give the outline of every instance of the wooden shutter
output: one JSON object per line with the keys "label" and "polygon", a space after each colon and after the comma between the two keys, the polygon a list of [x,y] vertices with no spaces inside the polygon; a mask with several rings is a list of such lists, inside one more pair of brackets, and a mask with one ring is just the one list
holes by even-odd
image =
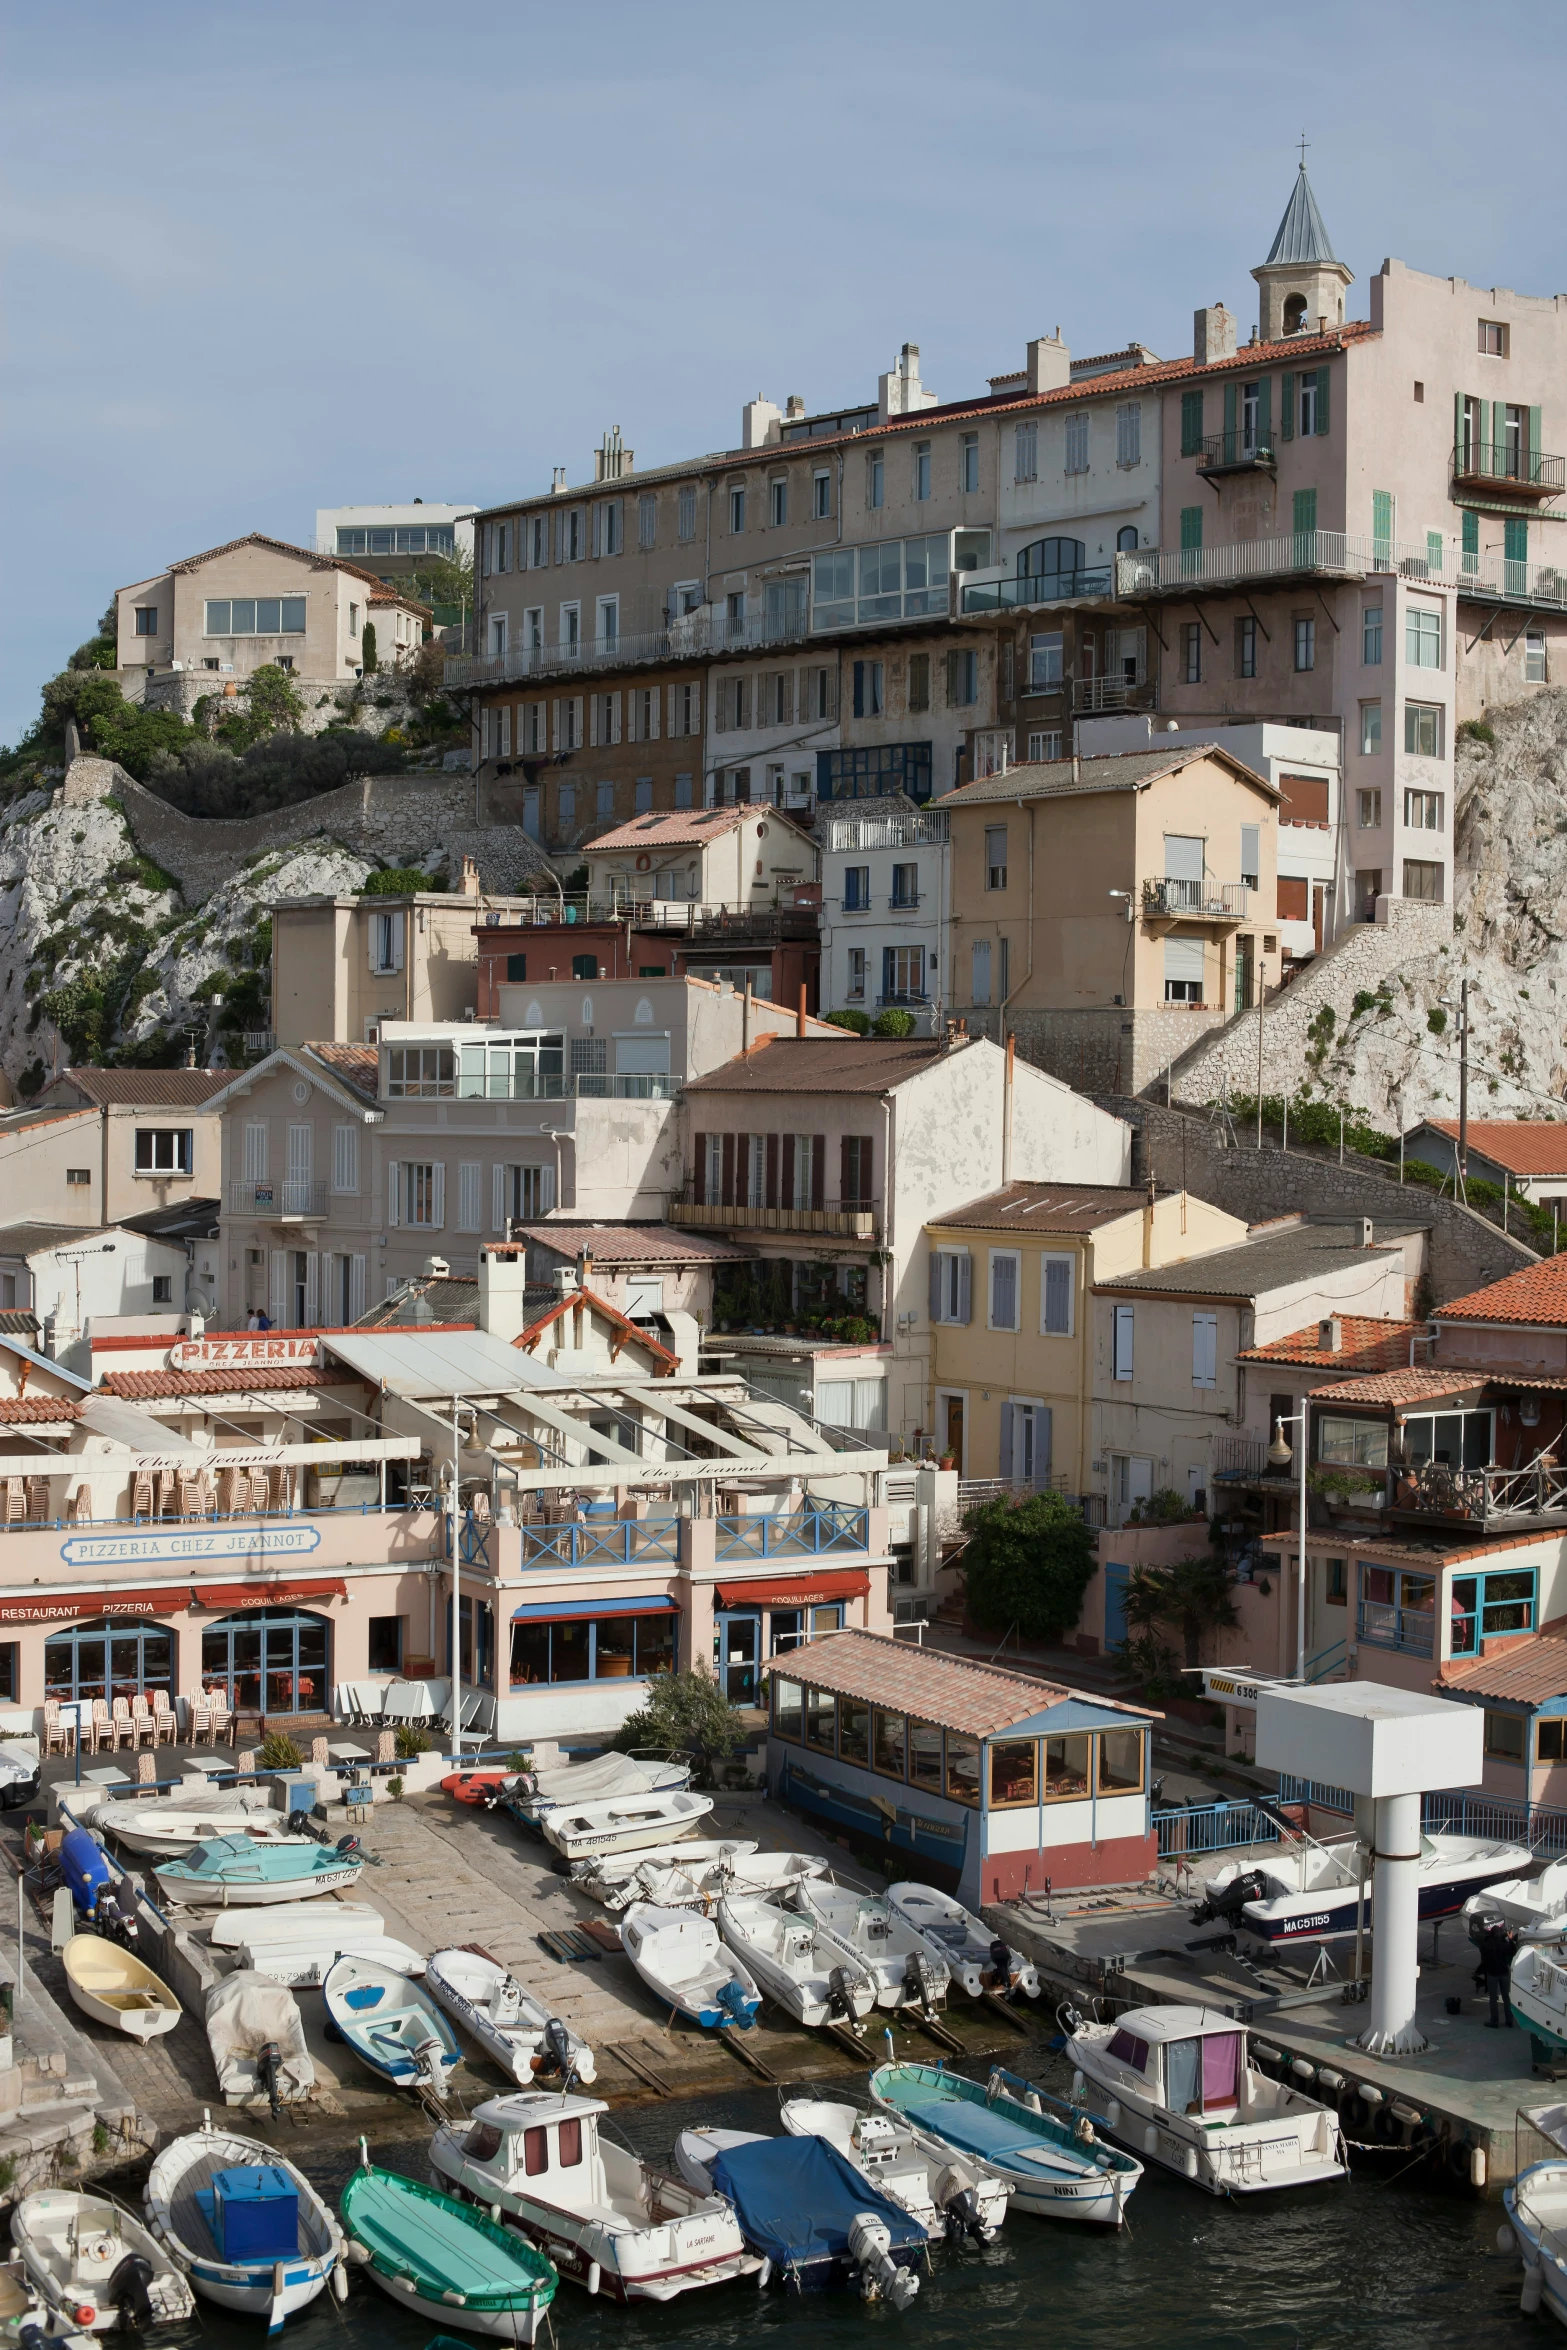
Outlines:
{"label": "wooden shutter", "polygon": [[839,1198],[841,1203],[848,1203],[859,1198],[859,1155],[858,1138],[845,1136],[840,1139],[840,1169]]}
{"label": "wooden shutter", "polygon": [[1315,488],[1295,490],[1292,501],[1292,527],[1296,534],[1316,533],[1316,502],[1317,494]]}
{"label": "wooden shutter", "polygon": [[1134,1356],[1134,1308],[1129,1305],[1116,1305],[1113,1309],[1113,1378],[1119,1381],[1129,1381],[1133,1378]]}
{"label": "wooden shutter", "polygon": [[1203,394],[1200,389],[1183,393],[1181,403],[1181,454],[1195,455],[1200,453],[1203,436]]}
{"label": "wooden shutter", "polygon": [[479,1232],[482,1227],[481,1196],[482,1164],[474,1162],[461,1162],[458,1169],[459,1185],[457,1228],[465,1232]]}
{"label": "wooden shutter", "polygon": [[339,1193],[355,1194],[359,1189],[358,1129],[350,1124],[337,1124],[333,1132],[333,1189]]}
{"label": "wooden shutter", "polygon": [[1237,429],[1237,385],[1232,380],[1223,386],[1223,430],[1225,438],[1225,455],[1229,456],[1233,451]]}
{"label": "wooden shutter", "polygon": [[622,739],[622,695],[620,691],[615,691],[608,698],[610,722],[610,744],[619,744]]}
{"label": "wooden shutter", "polygon": [[1461,392],[1454,392],[1454,414],[1453,441],[1455,456],[1455,465],[1459,464],[1464,440],[1464,423],[1465,395]]}
{"label": "wooden shutter", "polygon": [[554,1165],[547,1164],[538,1167],[538,1181],[540,1212],[546,1215],[554,1211],[557,1203],[556,1190],[556,1171]]}
{"label": "wooden shutter", "polygon": [[1000,1413],[999,1474],[1003,1480],[1011,1480],[1013,1473],[1014,1449],[1014,1419],[1015,1407],[1009,1402],[1002,1402]]}
{"label": "wooden shutter", "polygon": [[769,1208],[778,1206],[779,1166],[779,1147],[780,1139],[778,1135],[770,1133],[766,1138],[766,1156],[764,1202]]}
{"label": "wooden shutter", "polygon": [[351,1322],[357,1322],[363,1315],[366,1309],[366,1284],[367,1260],[364,1254],[354,1254],[349,1260],[349,1317]]}
{"label": "wooden shutter", "polygon": [[402,1164],[394,1161],[388,1163],[386,1170],[387,1196],[387,1222],[390,1227],[398,1227],[402,1221]]}
{"label": "wooden shutter", "polygon": [[281,1249],[273,1249],[270,1253],[269,1317],[274,1327],[288,1327],[287,1298],[287,1252]]}
{"label": "wooden shutter", "polygon": [[1035,1436],[1034,1451],[1034,1483],[1041,1487],[1049,1485],[1053,1450],[1053,1412],[1051,1406],[1037,1405],[1033,1407]]}
{"label": "wooden shutter", "polygon": [[504,1234],[506,1225],[505,1210],[505,1166],[498,1163],[492,1169],[492,1202],[491,1229],[498,1234]]}
{"label": "wooden shutter", "polygon": [[959,653],[950,650],[946,655],[946,700],[949,707],[957,704],[959,692]]}
{"label": "wooden shutter", "polygon": [[1281,402],[1280,438],[1285,441],[1293,440],[1295,434],[1297,407],[1297,377],[1294,371],[1285,371],[1282,377]]}
{"label": "wooden shutter", "polygon": [[1479,513],[1474,509],[1465,509],[1462,514],[1462,546],[1465,557],[1479,557]]}
{"label": "wooden shutter", "polygon": [[1318,436],[1326,435],[1329,429],[1330,415],[1330,369],[1320,366],[1316,371],[1316,404],[1315,431]]}
{"label": "wooden shutter", "polygon": [[1372,495],[1374,549],[1380,555],[1391,550],[1393,530],[1393,500],[1391,492],[1377,490]]}
{"label": "wooden shutter", "polygon": [[958,1258],[957,1322],[965,1326],[972,1320],[971,1296],[972,1260],[966,1249]]}
{"label": "wooden shutter", "polygon": [[1072,1319],[1072,1284],[1073,1260],[1063,1256],[1046,1256],[1043,1261],[1042,1328],[1046,1334],[1070,1335]]}
{"label": "wooden shutter", "polygon": [[943,1321],[943,1278],[945,1261],[940,1250],[932,1249],[929,1260],[929,1311],[931,1322],[936,1323]]}
{"label": "wooden shutter", "polygon": [[[1180,544],[1183,551],[1201,550],[1202,542],[1203,509],[1199,506],[1180,509]],[[949,663],[958,657],[948,654]]]}
{"label": "wooden shutter", "polygon": [[445,1226],[445,1206],[444,1189],[445,1167],[444,1162],[436,1162],[432,1164],[431,1203],[431,1226],[437,1230]]}
{"label": "wooden shutter", "polygon": [[693,1204],[710,1204],[707,1199],[708,1151],[708,1134],[697,1132],[693,1138]]}
{"label": "wooden shutter", "polygon": [[1535,480],[1541,444],[1541,407],[1531,406],[1528,410],[1528,447],[1526,452],[1525,479]]}
{"label": "wooden shutter", "polygon": [[816,1210],[822,1209],[824,1205],[825,1153],[825,1136],[816,1135],[810,1138],[811,1150],[811,1207]]}
{"label": "wooden shutter", "polygon": [[306,1254],[306,1269],[304,1305],[304,1327],[309,1328],[317,1326],[320,1316],[320,1256],[313,1251]]}
{"label": "wooden shutter", "polygon": [[725,1133],[721,1139],[721,1181],[720,1204],[730,1206],[736,1204],[735,1180],[736,1164],[736,1138],[732,1133]]}
{"label": "wooden shutter", "polygon": [[1272,377],[1263,377],[1258,386],[1257,434],[1258,446],[1263,449],[1272,449],[1272,424],[1271,407]]}

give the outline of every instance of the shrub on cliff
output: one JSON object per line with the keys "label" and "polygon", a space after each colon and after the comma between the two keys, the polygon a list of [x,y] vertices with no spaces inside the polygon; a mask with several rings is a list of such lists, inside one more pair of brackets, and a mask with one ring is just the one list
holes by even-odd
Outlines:
{"label": "shrub on cliff", "polygon": [[237,753],[229,745],[194,736],[175,752],[154,757],[145,780],[151,790],[187,815],[200,818],[243,818],[287,808],[335,789],[360,776],[400,772],[409,763],[406,750],[363,733],[335,730],[318,735],[274,734]]}

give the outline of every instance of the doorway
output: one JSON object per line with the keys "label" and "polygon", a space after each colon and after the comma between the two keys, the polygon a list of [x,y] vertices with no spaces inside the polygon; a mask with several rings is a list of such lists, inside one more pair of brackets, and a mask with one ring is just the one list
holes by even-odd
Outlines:
{"label": "doorway", "polygon": [[965,1468],[964,1438],[965,1434],[965,1396],[961,1393],[943,1393],[938,1395],[938,1458],[952,1457],[958,1474],[963,1475]]}
{"label": "doorway", "polygon": [[761,1647],[761,1614],[725,1614],[715,1618],[715,1669],[725,1696],[732,1705],[753,1707],[758,1702]]}

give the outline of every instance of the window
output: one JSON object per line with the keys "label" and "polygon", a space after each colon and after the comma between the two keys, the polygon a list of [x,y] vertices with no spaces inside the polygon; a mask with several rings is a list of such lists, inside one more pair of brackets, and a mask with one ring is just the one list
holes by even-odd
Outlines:
{"label": "window", "polygon": [[832,477],[830,471],[820,470],[813,474],[813,515],[815,519],[830,519],[832,514]]}
{"label": "window", "polygon": [[850,947],[847,952],[847,998],[851,1003],[863,1001],[866,995],[867,973],[867,951],[861,947]]}
{"label": "window", "polygon": [[1018,484],[1037,480],[1037,425],[1031,422],[1015,427],[1015,480]]}
{"label": "window", "polygon": [[845,912],[861,912],[870,910],[870,870],[868,866],[847,866],[844,871],[842,906]]}
{"label": "window", "polygon": [[1336,1557],[1325,1560],[1324,1597],[1326,1604],[1336,1606],[1347,1606],[1347,1563],[1344,1558]]}
{"label": "window", "polygon": [[1117,1304],[1112,1309],[1112,1379],[1119,1382],[1131,1381],[1134,1374],[1134,1306]]}
{"label": "window", "polygon": [[135,612],[135,632],[138,637],[147,637],[156,635],[157,631],[158,611],[157,607],[136,607]]}
{"label": "window", "polygon": [[1075,1258],[1069,1254],[1046,1253],[1041,1259],[1041,1313],[1040,1328],[1042,1334],[1069,1336],[1073,1335],[1074,1278]]}
{"label": "window", "polygon": [[90,1186],[92,1178],[90,1168],[66,1168],[66,1182],[68,1186]]}
{"label": "window", "polygon": [[1199,1006],[1203,1003],[1205,975],[1204,946],[1201,938],[1172,937],[1164,939],[1163,956],[1165,985],[1164,1000],[1171,1004],[1181,1003]]}
{"label": "window", "polygon": [[913,497],[918,502],[929,500],[931,493],[931,442],[924,441],[915,444],[913,456]]}
{"label": "window", "polygon": [[1182,623],[1181,637],[1182,645],[1182,682],[1189,684],[1201,683],[1202,672],[1202,628],[1199,622]]}
{"label": "window", "polygon": [[805,1743],[832,1754],[836,1748],[836,1701],[833,1694],[808,1687],[805,1693]]}
{"label": "window", "polygon": [[1480,1641],[1505,1635],[1526,1634],[1534,1631],[1536,1607],[1536,1571],[1530,1567],[1455,1578],[1452,1584],[1450,1642],[1452,1655],[1477,1654]]}
{"label": "window", "polygon": [[171,1275],[154,1275],[152,1279],[152,1297],[154,1305],[173,1303]]}
{"label": "window", "polygon": [[1192,1383],[1194,1387],[1212,1389],[1217,1387],[1217,1315],[1212,1313],[1194,1313],[1192,1317]]}
{"label": "window", "polygon": [[1439,670],[1443,667],[1442,616],[1440,609],[1411,603],[1406,609],[1405,628],[1405,657],[1408,665]]}
{"label": "window", "polygon": [[337,1124],[333,1130],[333,1165],[332,1188],[334,1193],[350,1195],[358,1193],[360,1187],[359,1170],[359,1129],[351,1124]]}
{"label": "window", "polygon": [[1097,1792],[1101,1795],[1141,1793],[1144,1783],[1145,1739],[1140,1729],[1106,1730],[1098,1734]]}
{"label": "window", "polygon": [[1407,702],[1405,706],[1405,754],[1437,758],[1443,757],[1443,711],[1441,706]]}
{"label": "window", "polygon": [[1200,506],[1181,508],[1179,522],[1181,551],[1187,554],[1200,553],[1203,543],[1203,510]]}
{"label": "window", "polygon": [[907,679],[907,706],[910,714],[927,711],[930,707],[930,655],[922,653],[909,655]]}
{"label": "window", "polygon": [[1430,1658],[1434,1653],[1436,1583],[1431,1576],[1361,1562],[1359,1569],[1360,1592],[1357,1633],[1363,1643],[1400,1650],[1413,1655]]}
{"label": "window", "polygon": [[193,1167],[193,1129],[142,1129],[138,1128],[135,1137],[135,1169],[138,1174],[191,1174]]}
{"label": "window", "polygon": [[388,1050],[387,1097],[397,1099],[421,1099],[454,1097],[456,1093],[455,1054],[450,1046],[395,1046]]}
{"label": "window", "polygon": [[[509,1674],[510,1687],[604,1679],[646,1678],[674,1670],[674,1619],[672,1611],[633,1616],[569,1617],[562,1613],[555,1621],[520,1617],[512,1623]],[[774,1684],[774,1726],[779,1735],[800,1738],[798,1684]],[[780,1697],[784,1691],[793,1693],[793,1728],[785,1728],[779,1714]]]}
{"label": "window", "polygon": [[1240,828],[1241,848],[1241,861],[1240,880],[1247,889],[1256,890],[1260,887],[1260,826],[1244,825]]}
{"label": "window", "polygon": [[395,1212],[390,1219],[393,1223],[416,1227],[435,1227],[444,1223],[444,1166],[437,1163],[403,1162],[393,1164],[389,1170],[389,1200]]}
{"label": "window", "polygon": [[1357,791],[1357,822],[1360,829],[1380,829],[1382,822],[1382,794],[1380,788],[1363,789]]}
{"label": "window", "polygon": [[1297,615],[1293,623],[1294,667],[1297,673],[1313,671],[1315,664],[1315,620],[1312,616]]}
{"label": "window", "polygon": [[1123,468],[1133,468],[1140,463],[1140,436],[1141,406],[1139,401],[1119,405],[1117,412],[1117,465]]}
{"label": "window", "polygon": [[597,817],[600,822],[609,822],[614,817],[614,803],[615,787],[613,781],[600,781],[596,788],[596,809]]}
{"label": "window", "polygon": [[962,435],[960,445],[960,480],[963,493],[976,493],[979,488],[979,437],[977,433],[970,432]]}
{"label": "window", "polygon": [[1059,691],[1063,681],[1064,635],[1060,630],[1030,634],[1029,642],[1029,685],[1031,692]]}
{"label": "window", "polygon": [[1027,737],[1027,757],[1030,762],[1050,763],[1061,760],[1063,737],[1061,729],[1047,729],[1030,732]]}
{"label": "window", "polygon": [[1484,1751],[1487,1757],[1522,1763],[1525,1751],[1526,1718],[1521,1715],[1509,1714],[1487,1707],[1484,1711]]}
{"label": "window", "polygon": [[1007,888],[1008,871],[1007,826],[1000,825],[985,827],[984,846],[987,890],[1003,890]]}
{"label": "window", "polygon": [[1365,666],[1380,666],[1383,658],[1383,607],[1379,604],[1364,606],[1362,616],[1362,659]]}
{"label": "window", "polygon": [[1090,1735],[1086,1732],[1045,1738],[1042,1742],[1044,1769],[1043,1797],[1046,1802],[1083,1799],[1090,1793]]}
{"label": "window", "polygon": [[906,1717],[900,1713],[885,1712],[876,1708],[873,1720],[872,1766],[879,1773],[901,1779],[905,1777]]}
{"label": "window", "polygon": [[746,527],[746,490],[744,485],[730,489],[728,506],[730,534],[737,535],[743,533]]}
{"label": "window", "polygon": [[877,717],[883,714],[883,662],[858,660],[853,663],[853,715],[857,717]]}
{"label": "window", "polygon": [[990,1803],[993,1808],[1005,1808],[1037,1803],[1037,1741],[1030,1739],[993,1740],[989,1741],[990,1785]]}
{"label": "window", "polygon": [[1360,703],[1360,750],[1363,755],[1379,754],[1382,746],[1382,706],[1379,700]]}
{"label": "window", "polygon": [[1020,1259],[1019,1252],[992,1250],[990,1254],[990,1296],[989,1325],[992,1329],[1014,1331],[1020,1327],[1018,1315]]}
{"label": "window", "polygon": [[1525,651],[1524,666],[1525,682],[1533,684],[1546,684],[1548,680],[1547,642],[1544,631],[1527,631],[1525,637]]}
{"label": "window", "polygon": [[1320,1414],[1316,1423],[1315,1457],[1318,1462],[1347,1467],[1384,1468],[1388,1465],[1388,1427],[1386,1421]]}
{"label": "window", "polygon": [[866,507],[872,510],[880,509],[884,502],[884,454],[880,449],[866,453]]}
{"label": "window", "polygon": [[980,1747],[978,1739],[949,1730],[945,1739],[945,1792],[948,1799],[976,1808],[980,1798]]}
{"label": "window", "polygon": [[768,483],[768,516],[770,528],[784,527],[788,518],[788,477],[774,477]]}
{"label": "window", "polygon": [[892,869],[892,885],[890,903],[893,908],[904,908],[917,906],[919,902],[918,867],[917,863],[896,863]]}
{"label": "window", "polygon": [[1509,355],[1508,345],[1509,331],[1505,323],[1483,319],[1478,323],[1478,349],[1482,354],[1505,357]]}
{"label": "window", "polygon": [[1084,473],[1089,470],[1089,418],[1087,412],[1078,412],[1068,416],[1065,422],[1065,441],[1064,472],[1069,475]]}
{"label": "window", "polygon": [[1308,371],[1301,376],[1299,386],[1299,431],[1302,437],[1309,437],[1325,429],[1326,401],[1323,396],[1325,389],[1321,373]]}
{"label": "window", "polygon": [[971,1001],[977,1006],[989,1005],[991,998],[991,941],[982,939],[973,942],[971,950]]}
{"label": "window", "polygon": [[971,1318],[971,1260],[968,1250],[937,1249],[931,1253],[931,1319],[940,1324],[966,1326]]}
{"label": "window", "polygon": [[1540,1763],[1559,1763],[1567,1759],[1567,1716],[1536,1716],[1536,1757]]}
{"label": "window", "polygon": [[205,605],[205,635],[210,636],[270,636],[305,633],[307,598],[299,597],[208,600]]}
{"label": "window", "polygon": [[1403,867],[1403,896],[1407,899],[1435,903],[1444,901],[1444,869],[1441,863],[1405,859]]}
{"label": "window", "polygon": [[[597,641],[600,648],[613,649],[618,642],[618,595],[597,598]],[[612,697],[618,705],[618,696]]]}
{"label": "window", "polygon": [[951,651],[947,655],[947,702],[950,707],[971,707],[978,699],[978,652],[973,650]]}
{"label": "window", "polygon": [[1254,618],[1239,618],[1235,624],[1235,657],[1237,677],[1249,679],[1257,675],[1257,624]]}
{"label": "window", "polygon": [[690,542],[696,537],[696,493],[693,487],[683,487],[677,493],[677,537],[682,542]]}
{"label": "window", "polygon": [[1406,790],[1404,797],[1404,821],[1406,826],[1413,829],[1441,830],[1443,825],[1444,794],[1419,790]]}

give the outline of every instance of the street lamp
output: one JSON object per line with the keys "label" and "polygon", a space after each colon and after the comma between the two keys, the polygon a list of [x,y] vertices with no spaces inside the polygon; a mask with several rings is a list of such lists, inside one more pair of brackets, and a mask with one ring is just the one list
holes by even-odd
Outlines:
{"label": "street lamp", "polygon": [[[1308,1437],[1309,1403],[1303,1399],[1300,1413],[1276,1416],[1274,1439],[1266,1455],[1270,1467],[1283,1468],[1298,1457],[1298,1545],[1297,1640],[1297,1678],[1304,1683],[1306,1662],[1306,1540]],[[1301,1432],[1294,1453],[1284,1434],[1285,1426],[1298,1426]]]}

